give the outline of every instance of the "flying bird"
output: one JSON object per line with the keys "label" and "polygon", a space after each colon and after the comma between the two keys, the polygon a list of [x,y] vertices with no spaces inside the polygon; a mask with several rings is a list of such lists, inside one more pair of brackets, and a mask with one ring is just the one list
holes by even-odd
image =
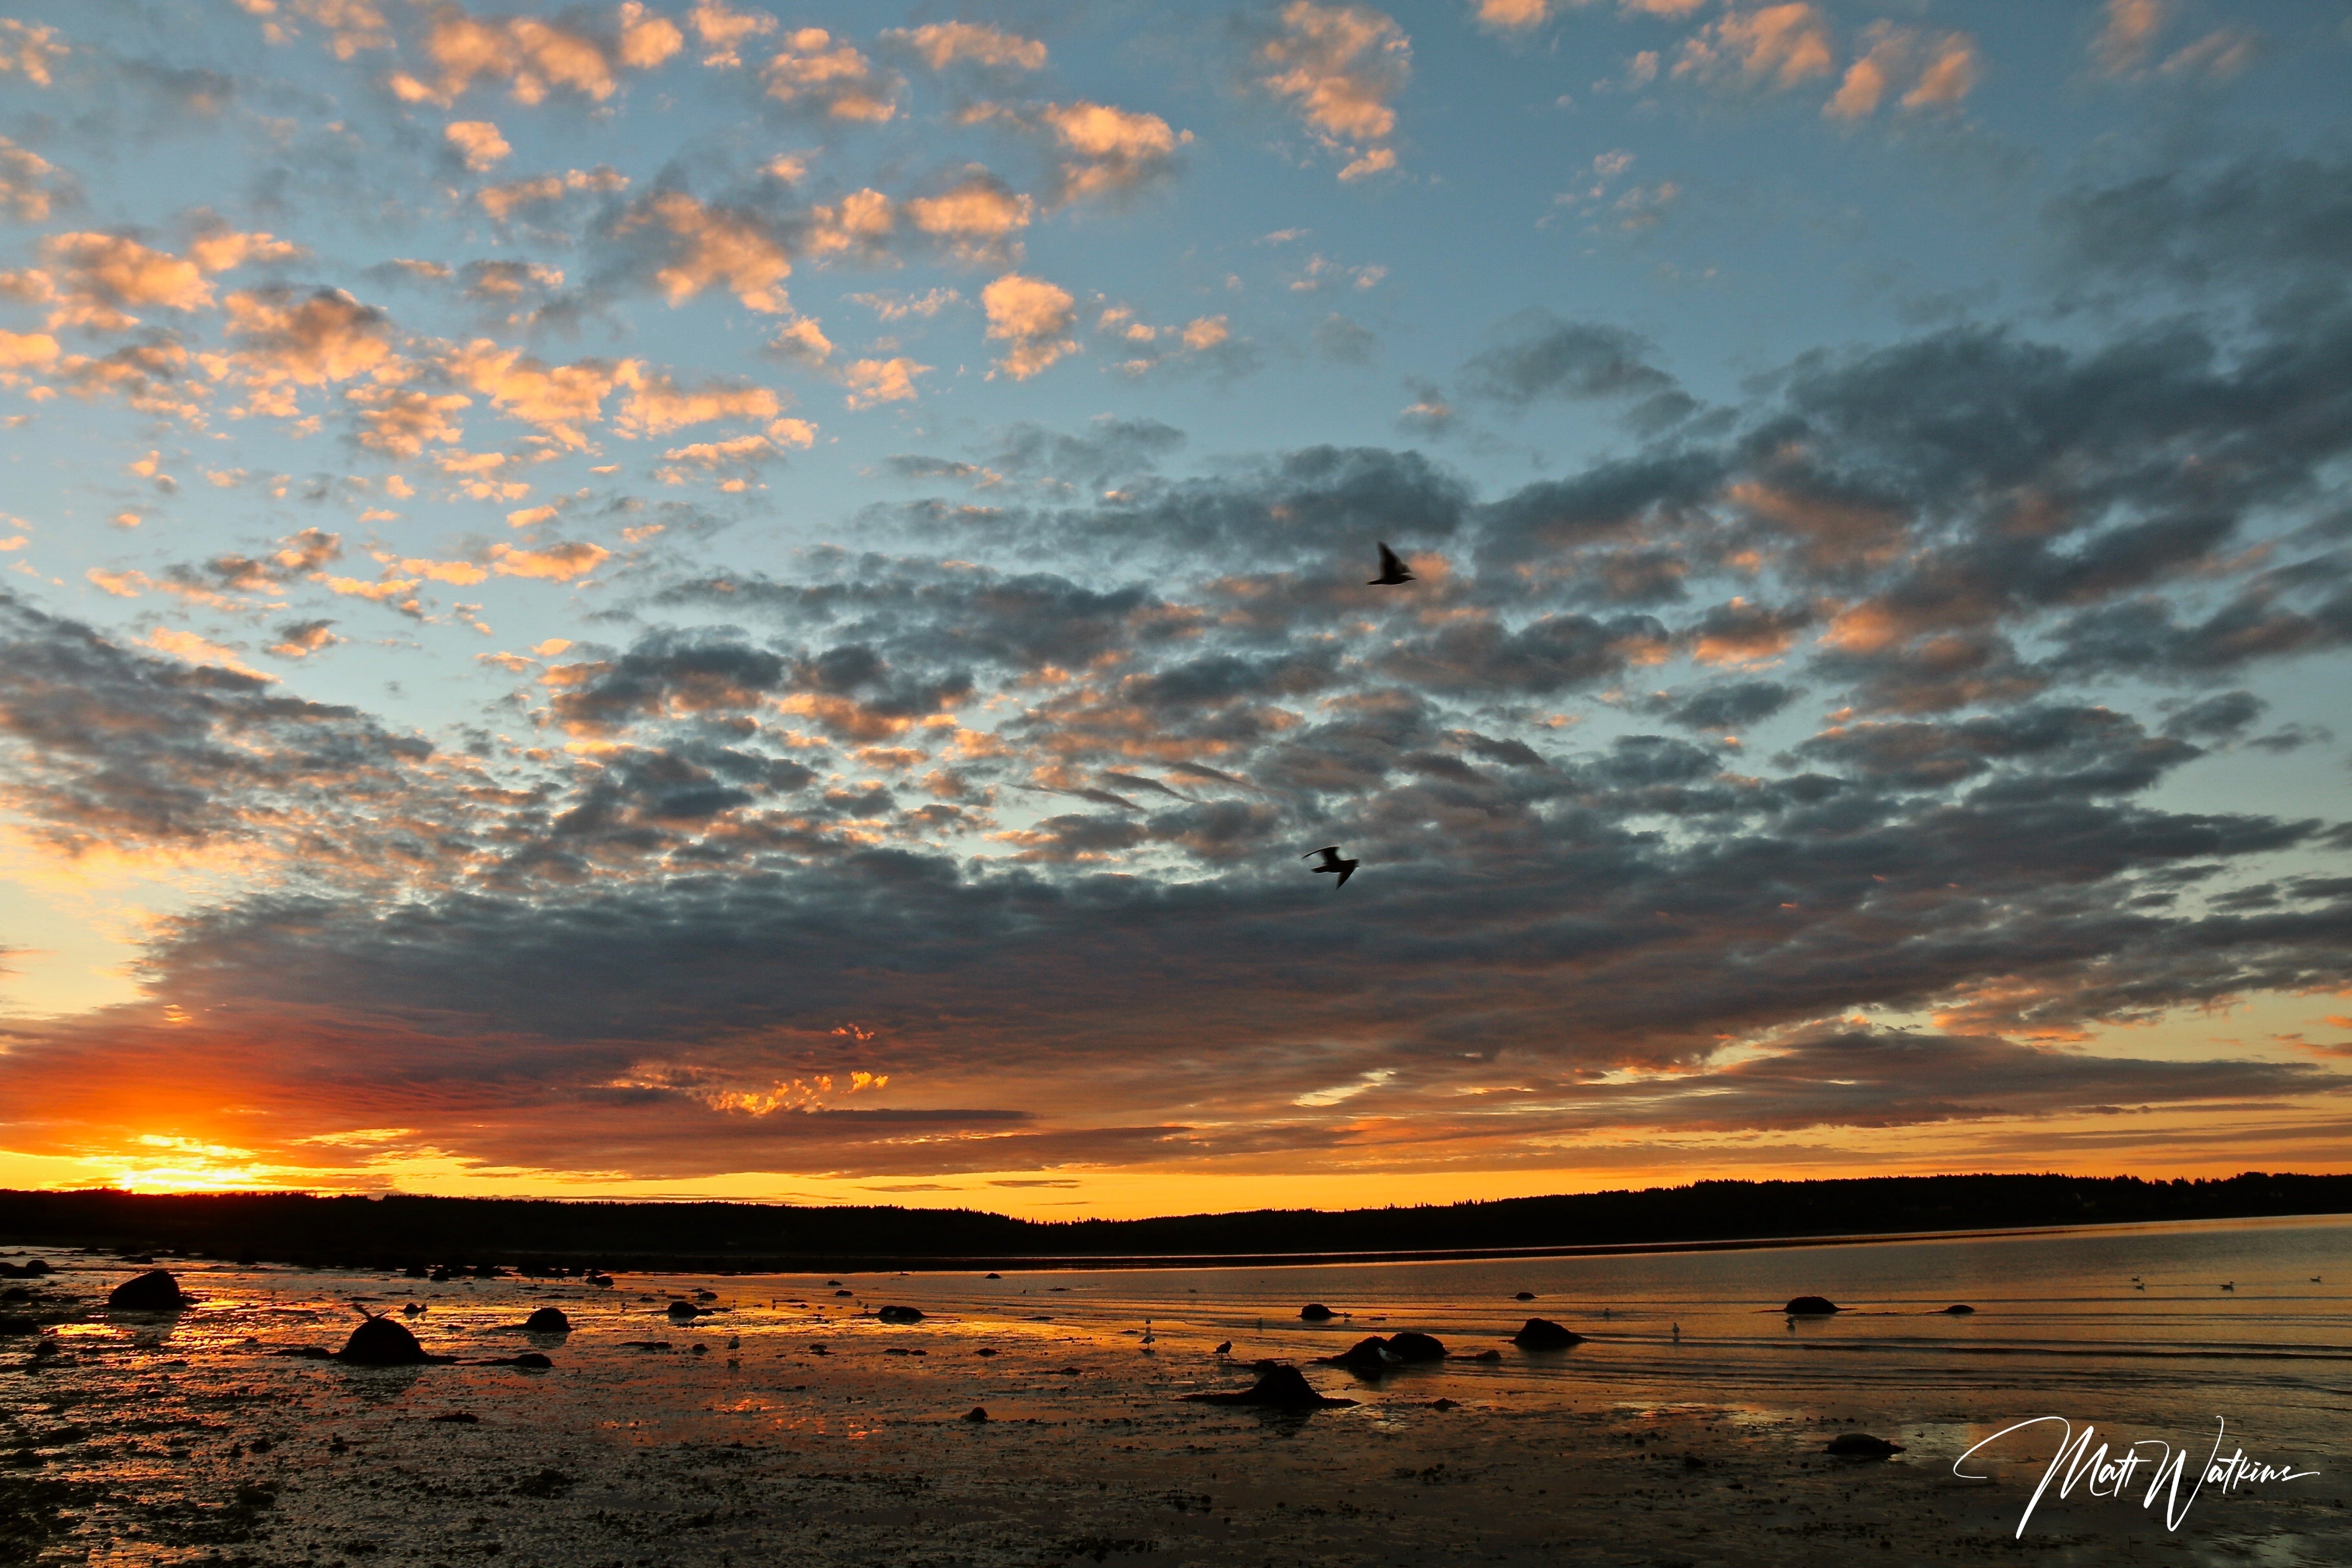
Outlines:
{"label": "flying bird", "polygon": [[1342,887],[1360,861],[1356,859],[1340,858],[1338,846],[1322,847],[1299,858],[1303,859],[1321,856],[1323,863],[1313,868],[1316,873],[1337,872],[1339,880],[1334,887]]}
{"label": "flying bird", "polygon": [[1382,542],[1378,544],[1380,559],[1380,575],[1370,581],[1367,585],[1395,585],[1415,580],[1414,575],[1401,558]]}

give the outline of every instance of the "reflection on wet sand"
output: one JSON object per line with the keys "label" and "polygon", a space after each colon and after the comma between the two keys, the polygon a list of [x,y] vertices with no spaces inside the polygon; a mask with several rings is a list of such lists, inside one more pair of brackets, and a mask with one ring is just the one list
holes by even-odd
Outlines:
{"label": "reflection on wet sand", "polygon": [[[1874,1562],[1969,1561],[2005,1551],[2045,1454],[2022,1445],[1983,1483],[1953,1477],[1951,1460],[2000,1426],[2050,1410],[2117,1432],[2208,1430],[2215,1402],[2266,1452],[2306,1460],[2328,1478],[2313,1486],[2210,1500],[2177,1536],[2136,1510],[2044,1501],[2031,1532],[2078,1563],[2229,1560],[2352,1562],[2352,1513],[2342,1509],[2340,1384],[2352,1363],[2352,1316],[2317,1282],[2352,1227],[2304,1222],[2297,1228],[2155,1231],[2032,1244],[1806,1249],[1800,1257],[1574,1259],[1517,1264],[810,1279],[622,1277],[615,1287],[452,1275],[439,1282],[164,1259],[194,1301],[174,1313],[107,1309],[127,1269],[112,1258],[54,1252],[0,1334],[0,1562],[130,1563],[847,1563],[1657,1561],[1792,1563],[1857,1550]],[[281,1353],[332,1346],[373,1323],[410,1334],[431,1363],[376,1366]],[[1577,1340],[1555,1350],[1525,1346],[1526,1286]],[[1218,1403],[1270,1382],[1339,1404]],[[1839,1302],[1835,1316],[1788,1319],[1781,1305],[1810,1285]]]}

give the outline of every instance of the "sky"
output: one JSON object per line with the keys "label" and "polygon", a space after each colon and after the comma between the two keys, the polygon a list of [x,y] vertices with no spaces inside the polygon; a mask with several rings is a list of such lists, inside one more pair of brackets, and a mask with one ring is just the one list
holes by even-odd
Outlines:
{"label": "sky", "polygon": [[[1429,1202],[1749,1177],[2000,1170],[2170,1175],[2343,1168],[2352,1140],[2352,6],[2283,0],[1433,0],[1418,5],[1038,0],[758,9],[701,0],[476,10],[471,0],[7,0],[0,59],[0,1185],[736,1197],[968,1206],[1048,1217]],[[1343,887],[1305,858],[1328,844],[1360,863]],[[1385,542],[1414,580],[1371,585]]]}

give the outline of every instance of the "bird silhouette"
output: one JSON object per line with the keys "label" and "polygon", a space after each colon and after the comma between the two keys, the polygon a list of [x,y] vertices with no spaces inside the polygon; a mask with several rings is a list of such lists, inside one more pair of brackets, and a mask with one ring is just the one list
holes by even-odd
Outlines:
{"label": "bird silhouette", "polygon": [[1337,845],[1321,848],[1300,858],[1304,859],[1320,856],[1323,863],[1313,868],[1316,873],[1337,872],[1339,879],[1334,887],[1342,887],[1360,863],[1357,859],[1340,858]]}
{"label": "bird silhouette", "polygon": [[1367,585],[1395,585],[1415,580],[1414,575],[1401,558],[1382,542],[1378,546],[1380,557],[1380,575],[1369,581]]}

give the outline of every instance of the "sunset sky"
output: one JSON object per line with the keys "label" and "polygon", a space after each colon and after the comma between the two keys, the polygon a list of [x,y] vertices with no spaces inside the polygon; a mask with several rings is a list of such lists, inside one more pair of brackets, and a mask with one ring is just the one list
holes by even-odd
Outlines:
{"label": "sunset sky", "polygon": [[[676,0],[478,10],[454,0],[0,0],[0,1186],[300,1187],[956,1204],[1046,1216],[1429,1201],[1743,1176],[2018,1169],[2167,1175],[2346,1168],[2352,1117],[2352,12],[2291,1],[1436,0],[1411,5],[1050,0],[755,8]],[[1331,843],[1362,864],[1343,889],[1299,858]],[[1370,587],[1385,541],[1419,580]]]}

